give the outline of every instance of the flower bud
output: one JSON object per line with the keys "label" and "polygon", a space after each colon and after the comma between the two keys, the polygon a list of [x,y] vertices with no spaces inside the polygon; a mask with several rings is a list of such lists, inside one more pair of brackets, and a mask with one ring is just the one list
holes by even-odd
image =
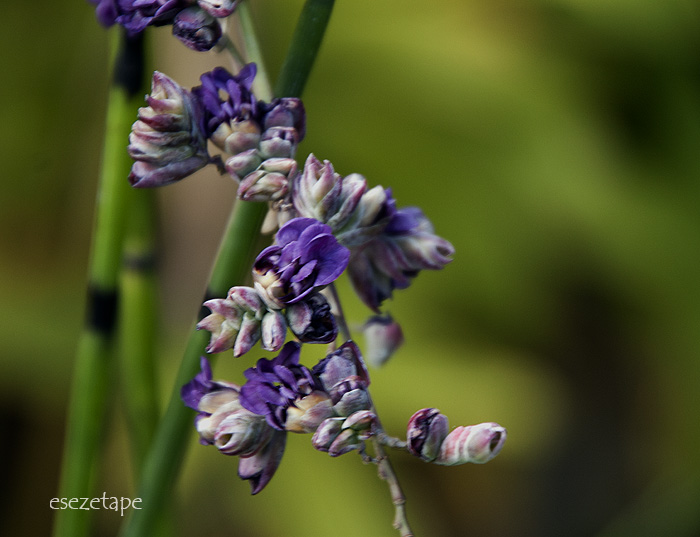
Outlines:
{"label": "flower bud", "polygon": [[326,452],[328,451],[333,442],[341,432],[345,418],[339,417],[333,417],[325,420],[319,425],[312,437],[312,444],[315,449]]}
{"label": "flower bud", "polygon": [[351,414],[343,423],[342,428],[345,429],[349,428],[357,432],[360,439],[369,439],[373,434],[372,428],[377,423],[377,416],[372,410],[361,410]]}
{"label": "flower bud", "polygon": [[448,419],[435,408],[426,408],[418,411],[409,419],[407,434],[407,447],[410,453],[428,462],[434,461],[440,452],[440,448],[449,431]]}
{"label": "flower bud", "polygon": [[263,159],[276,158],[293,158],[295,154],[299,138],[295,129],[290,127],[273,127],[264,131],[259,142],[259,150]]}
{"label": "flower bud", "polygon": [[276,351],[280,349],[284,343],[286,337],[287,325],[285,318],[280,311],[274,310],[269,310],[264,315],[262,319],[261,330],[262,348],[268,351]]}
{"label": "flower bud", "polygon": [[247,287],[232,287],[226,299],[214,299],[206,301],[203,305],[211,310],[211,314],[200,321],[196,329],[205,329],[212,333],[210,342],[206,349],[207,353],[218,353],[233,348],[234,356],[240,356],[250,350],[261,337],[261,322],[267,310],[254,289]]}
{"label": "flower bud", "polygon": [[241,408],[241,409],[227,414],[219,423],[214,436],[213,444],[218,448],[220,452],[229,455],[237,455],[243,457],[253,455],[269,442],[274,430],[266,422],[264,418]]}
{"label": "flower bud", "polygon": [[216,45],[221,37],[222,31],[218,21],[210,14],[198,7],[195,6],[184,9],[177,14],[173,22],[172,33],[177,38],[190,49],[197,51],[208,51]]}
{"label": "flower bud", "polygon": [[483,464],[494,458],[501,450],[506,440],[506,429],[496,423],[482,423],[477,425],[458,427],[448,434],[442,443],[438,457],[434,462],[441,465],[455,465],[467,463]]}
{"label": "flower bud", "polygon": [[316,292],[299,302],[286,307],[286,317],[291,330],[300,341],[314,343],[330,343],[336,339],[338,330],[331,308],[326,299],[320,293]]}
{"label": "flower bud", "polygon": [[297,142],[299,142],[305,137],[305,112],[303,104],[301,100],[297,98],[280,98],[272,101],[271,103],[264,105],[266,109],[263,113],[263,127],[265,130],[273,127],[292,127],[296,132]]}
{"label": "flower bud", "polygon": [[[370,382],[369,375],[363,363],[360,351],[356,344],[352,341],[348,341],[313,367],[313,371],[320,379],[327,392],[331,393],[336,385],[338,385],[348,379],[353,379],[357,382],[362,382],[366,388]],[[336,403],[348,389],[341,393],[336,389],[337,396],[335,399]]]}
{"label": "flower bud", "polygon": [[199,102],[193,95],[164,74],[156,71],[153,76],[151,94],[146,97],[148,107],[139,108],[138,119],[134,124],[129,139],[128,153],[135,161],[128,179],[133,187],[153,187],[166,185],[181,180],[211,162],[206,147],[206,139],[201,126],[203,111]]}
{"label": "flower bud", "polygon": [[358,411],[367,410],[371,407],[371,401],[367,389],[367,384],[357,376],[351,376],[333,386],[329,393],[334,404],[333,409],[339,416],[348,416]]}
{"label": "flower bud", "polygon": [[364,355],[366,360],[374,367],[379,367],[386,363],[398,348],[402,345],[404,340],[402,331],[400,325],[388,314],[384,316],[377,315],[370,318],[363,327],[366,345]]}
{"label": "flower bud", "polygon": [[251,490],[251,494],[257,494],[269,483],[281,461],[286,444],[286,433],[280,431],[274,430],[268,443],[264,446],[252,456],[240,458],[238,469],[238,474],[241,479],[250,480]]}
{"label": "flower bud", "polygon": [[313,433],[322,422],[334,414],[329,395],[322,391],[317,390],[297,400],[287,408],[287,415],[285,423],[285,430],[298,433]]}
{"label": "flower bud", "polygon": [[253,120],[245,119],[241,120],[237,119],[233,119],[228,122],[221,123],[213,133],[210,138],[215,145],[227,153],[234,155],[248,150],[257,148],[261,138],[259,125]]}
{"label": "flower bud", "polygon": [[247,175],[240,183],[237,194],[239,199],[246,201],[262,202],[282,200],[286,195],[288,190],[288,181],[286,176],[278,173],[271,173],[259,169]]}
{"label": "flower bud", "polygon": [[239,2],[239,0],[197,0],[198,5],[214,17],[219,18],[223,18],[227,17],[233,13]]}
{"label": "flower bud", "polygon": [[246,176],[258,168],[262,162],[257,149],[251,149],[239,153],[227,159],[225,164],[226,170],[233,179],[240,181]]}

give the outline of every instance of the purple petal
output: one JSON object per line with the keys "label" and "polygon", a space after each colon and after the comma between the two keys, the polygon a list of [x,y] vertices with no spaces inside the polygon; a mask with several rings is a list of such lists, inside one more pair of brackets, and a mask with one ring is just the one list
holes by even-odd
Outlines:
{"label": "purple petal", "polygon": [[250,457],[240,459],[238,470],[239,477],[245,480],[249,480],[251,485],[251,494],[255,495],[261,491],[270,481],[279,465],[283,456],[286,443],[286,432],[276,431],[267,445],[257,453]]}

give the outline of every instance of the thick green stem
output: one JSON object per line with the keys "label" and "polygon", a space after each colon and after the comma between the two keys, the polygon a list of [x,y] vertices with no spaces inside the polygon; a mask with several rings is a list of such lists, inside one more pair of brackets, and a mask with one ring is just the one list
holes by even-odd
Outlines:
{"label": "thick green stem", "polygon": [[[123,537],[143,537],[150,536],[163,506],[170,495],[188,444],[188,436],[192,435],[192,411],[184,406],[180,398],[180,388],[199,372],[199,361],[209,338],[209,333],[192,331],[178,374],[169,404],[157,430],[154,441],[145,463],[138,495],[142,500],[142,509],[133,511],[121,533]],[[211,297],[223,297],[230,287],[245,280],[250,272],[255,253],[254,247],[267,209],[266,204],[252,203],[236,203],[215,264],[207,293]],[[288,60],[285,64],[298,64],[299,72],[284,70],[277,85],[276,96],[298,96],[309,74],[327,24],[333,2],[325,0],[308,0],[299,20],[294,40],[290,47],[288,56],[304,55],[305,59],[299,62]],[[245,16],[240,20],[246,36],[246,44],[251,57],[259,48],[250,46],[252,30],[250,17]],[[325,17],[318,17],[319,6],[324,6]],[[252,57],[248,58],[261,64],[261,57]],[[316,36],[309,41],[308,36]],[[272,94],[268,89],[265,94]]]}
{"label": "thick green stem", "polygon": [[120,355],[123,401],[130,435],[134,476],[137,481],[156,428],[159,416],[155,367],[157,323],[157,289],[155,273],[155,219],[155,191],[147,189],[132,189],[130,193],[131,201],[127,235],[125,239],[123,268],[121,280],[120,331]]}
{"label": "thick green stem", "polygon": [[[112,385],[109,380],[112,373],[118,298],[117,286],[129,189],[127,178],[132,161],[125,150],[131,125],[141,100],[138,90],[142,85],[143,43],[141,38],[127,38],[124,34],[114,37],[114,49],[119,51],[114,66],[114,81],[110,89],[106,124],[104,152],[99,185],[89,271],[86,324],[79,340],[68,412],[59,497],[66,498],[92,497],[100,443],[105,428],[106,410]],[[53,534],[57,537],[81,537],[89,533],[90,511],[74,509],[57,510]]]}

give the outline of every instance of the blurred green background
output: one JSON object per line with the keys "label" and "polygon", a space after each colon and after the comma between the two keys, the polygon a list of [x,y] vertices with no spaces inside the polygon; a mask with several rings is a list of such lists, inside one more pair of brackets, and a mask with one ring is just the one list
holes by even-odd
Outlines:
{"label": "blurred green background", "polygon": [[[454,261],[441,273],[423,273],[386,307],[403,326],[407,343],[387,366],[373,373],[372,392],[388,432],[401,436],[411,413],[431,405],[448,415],[453,426],[495,420],[508,428],[508,441],[500,456],[485,466],[435,467],[398,452],[391,457],[408,497],[408,515],[418,536],[545,537],[700,536],[700,287],[698,281],[700,214],[700,7],[692,0],[532,0],[338,1],[321,53],[304,95],[308,116],[308,136],[297,154],[302,161],[309,152],[333,162],[339,173],[362,172],[371,185],[391,186],[400,206],[419,205],[456,249]],[[88,3],[38,1],[29,10],[20,2],[3,7],[11,27],[2,33],[1,140],[5,179],[0,200],[1,294],[0,417],[2,425],[0,531],[3,535],[47,535],[51,524],[50,499],[56,495],[65,411],[77,338],[82,322],[87,263],[107,87],[107,38]],[[291,436],[282,465],[270,485],[254,498],[236,475],[236,461],[197,444],[194,429],[184,473],[177,488],[177,535],[391,537],[393,511],[386,485],[352,453],[334,460],[310,448],[308,436]],[[229,179],[204,172],[160,191],[161,347],[159,371],[165,401],[236,188]],[[302,3],[298,0],[257,0],[253,5],[270,72],[277,73]],[[161,28],[152,30],[152,65],[187,86],[226,57],[190,52]],[[117,396],[98,490],[110,496],[134,496],[129,470],[128,447]],[[237,382],[249,360],[219,359],[215,375]],[[121,519],[112,511],[96,512],[96,536],[114,535]],[[350,319],[359,325],[368,313],[340,282]]]}

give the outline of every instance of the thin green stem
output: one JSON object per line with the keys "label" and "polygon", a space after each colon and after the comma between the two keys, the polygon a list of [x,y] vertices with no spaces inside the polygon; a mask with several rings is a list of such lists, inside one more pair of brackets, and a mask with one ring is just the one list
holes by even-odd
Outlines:
{"label": "thin green stem", "polygon": [[[155,438],[146,460],[138,493],[143,508],[132,512],[120,535],[124,537],[143,537],[150,536],[163,506],[170,495],[186,450],[188,433],[192,434],[192,411],[186,408],[180,400],[180,388],[199,372],[199,360],[205,349],[208,338],[207,332],[192,331],[175,383],[169,404],[156,432]],[[213,269],[207,296],[219,297],[225,295],[229,287],[244,280],[249,274],[255,253],[254,248],[267,208],[265,203],[236,203]],[[282,74],[275,95],[280,96],[297,96],[308,76],[320,44],[320,37],[311,44],[305,37],[310,34],[322,36],[330,14],[321,18],[314,16],[316,4],[329,4],[327,0],[308,0],[299,20],[294,40],[289,49],[289,55],[303,54],[308,57],[306,46],[314,46],[311,57],[299,64],[303,72]],[[244,26],[252,22],[249,17],[243,17],[240,23]],[[246,34],[253,31],[252,27],[243,27]],[[261,64],[261,58],[254,58]],[[248,51],[253,55],[255,49]]]}
{"label": "thin green stem", "polygon": [[317,55],[331,15],[335,0],[307,0],[302,10],[300,21],[295,30],[290,49],[282,66],[280,76],[275,87],[275,96],[299,97],[302,93]]}
{"label": "thin green stem", "polygon": [[[106,407],[109,402],[112,384],[108,381],[112,373],[118,298],[117,286],[129,188],[126,178],[132,162],[124,148],[136,110],[141,102],[137,92],[142,83],[143,43],[141,38],[128,38],[123,34],[114,36],[113,49],[119,56],[113,61],[115,78],[109,93],[103,160],[99,183],[88,280],[87,312],[85,326],[79,340],[68,412],[59,496],[63,498],[92,497],[100,443],[106,423]],[[70,509],[56,511],[54,530],[55,537],[82,537],[89,533],[90,511]]]}
{"label": "thin green stem", "polygon": [[272,99],[271,85],[263,57],[261,48],[255,32],[251,31],[254,27],[252,16],[248,2],[242,2],[237,10],[240,20],[245,47],[249,61],[254,61],[257,65],[257,73],[253,85],[253,90],[258,98],[268,101]]}

